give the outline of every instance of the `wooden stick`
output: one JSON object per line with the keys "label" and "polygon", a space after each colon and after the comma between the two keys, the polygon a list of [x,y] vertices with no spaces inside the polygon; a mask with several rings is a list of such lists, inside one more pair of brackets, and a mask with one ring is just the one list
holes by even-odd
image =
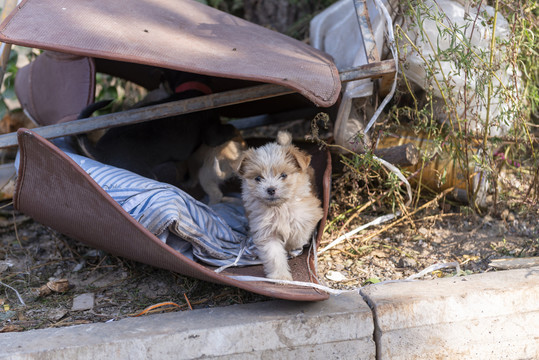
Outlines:
{"label": "wooden stick", "polygon": [[419,151],[415,145],[411,143],[405,144],[388,148],[374,150],[374,155],[375,155],[385,160],[394,165],[409,166],[416,165],[419,160]]}

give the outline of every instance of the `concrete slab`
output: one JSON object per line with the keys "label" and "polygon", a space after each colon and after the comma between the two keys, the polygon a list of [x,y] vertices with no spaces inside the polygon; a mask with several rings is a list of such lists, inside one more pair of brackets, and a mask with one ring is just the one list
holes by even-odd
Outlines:
{"label": "concrete slab", "polygon": [[454,278],[446,278],[430,281],[389,283],[366,288],[360,291],[373,310],[375,321],[375,337],[378,359],[539,359],[539,267],[527,269],[504,271]]}
{"label": "concrete slab", "polygon": [[374,328],[371,310],[358,294],[344,294],[322,302],[306,303],[275,301],[237,306],[189,311],[126,319],[117,322],[83,325],[64,328],[37,330],[20,333],[0,334],[0,359],[66,359],[91,360],[108,358],[121,359],[191,359],[195,358],[218,359],[375,359],[375,345],[373,339]]}

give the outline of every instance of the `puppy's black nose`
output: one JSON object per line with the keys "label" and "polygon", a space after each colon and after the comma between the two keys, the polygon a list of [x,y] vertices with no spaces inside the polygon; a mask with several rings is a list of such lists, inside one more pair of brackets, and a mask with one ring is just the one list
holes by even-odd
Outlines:
{"label": "puppy's black nose", "polygon": [[266,188],[268,189],[266,190],[269,195],[271,196],[275,195],[276,189],[273,187],[268,187],[270,188]]}

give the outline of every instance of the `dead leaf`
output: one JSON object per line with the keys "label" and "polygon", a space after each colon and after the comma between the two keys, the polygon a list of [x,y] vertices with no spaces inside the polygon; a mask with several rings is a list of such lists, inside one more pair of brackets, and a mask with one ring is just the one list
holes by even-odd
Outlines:
{"label": "dead leaf", "polygon": [[333,271],[331,270],[326,273],[326,278],[333,281],[339,282],[349,280],[343,274],[337,271]]}
{"label": "dead leaf", "polygon": [[64,292],[68,290],[69,290],[69,283],[67,279],[59,279],[61,280],[50,281],[47,283],[47,287],[49,287],[52,291],[57,292]]}
{"label": "dead leaf", "polygon": [[24,330],[24,329],[22,326],[13,324],[9,324],[1,328],[0,329],[0,333],[15,332],[20,332]]}
{"label": "dead leaf", "polygon": [[373,250],[369,255],[378,257],[379,258],[386,258],[390,255],[385,252],[380,250]]}
{"label": "dead leaf", "polygon": [[2,273],[6,271],[12,267],[13,265],[14,264],[10,261],[0,261],[0,273]]}
{"label": "dead leaf", "polygon": [[67,279],[59,279],[61,280],[56,280],[50,281],[45,285],[41,286],[38,290],[38,296],[43,297],[48,295],[52,293],[53,292],[65,292],[70,289],[69,288],[69,283]]}

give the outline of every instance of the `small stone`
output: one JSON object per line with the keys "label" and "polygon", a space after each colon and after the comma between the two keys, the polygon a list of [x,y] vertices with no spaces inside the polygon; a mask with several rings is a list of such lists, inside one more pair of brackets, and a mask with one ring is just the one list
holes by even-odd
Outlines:
{"label": "small stone", "polygon": [[63,275],[63,270],[62,268],[58,268],[54,274],[53,276],[54,278],[58,278],[62,276],[60,275]]}
{"label": "small stone", "polygon": [[83,255],[86,257],[90,258],[101,257],[103,253],[101,250],[93,249],[89,250]]}
{"label": "small stone", "polygon": [[75,297],[73,300],[72,311],[78,311],[89,310],[93,308],[94,307],[95,295],[94,293],[85,293]]}
{"label": "small stone", "polygon": [[68,312],[66,309],[60,307],[56,309],[50,310],[47,316],[48,319],[54,321],[58,321],[64,317]]}
{"label": "small stone", "polygon": [[0,321],[5,321],[15,317],[18,314],[14,311],[8,310],[9,311],[4,311],[0,312]]}
{"label": "small stone", "polygon": [[82,260],[84,261],[79,262],[73,269],[72,272],[78,272],[83,269],[86,263],[86,261]]}
{"label": "small stone", "polygon": [[418,233],[422,235],[424,237],[426,237],[428,234],[428,230],[426,228],[422,227],[421,226],[418,230],[417,229]]}

